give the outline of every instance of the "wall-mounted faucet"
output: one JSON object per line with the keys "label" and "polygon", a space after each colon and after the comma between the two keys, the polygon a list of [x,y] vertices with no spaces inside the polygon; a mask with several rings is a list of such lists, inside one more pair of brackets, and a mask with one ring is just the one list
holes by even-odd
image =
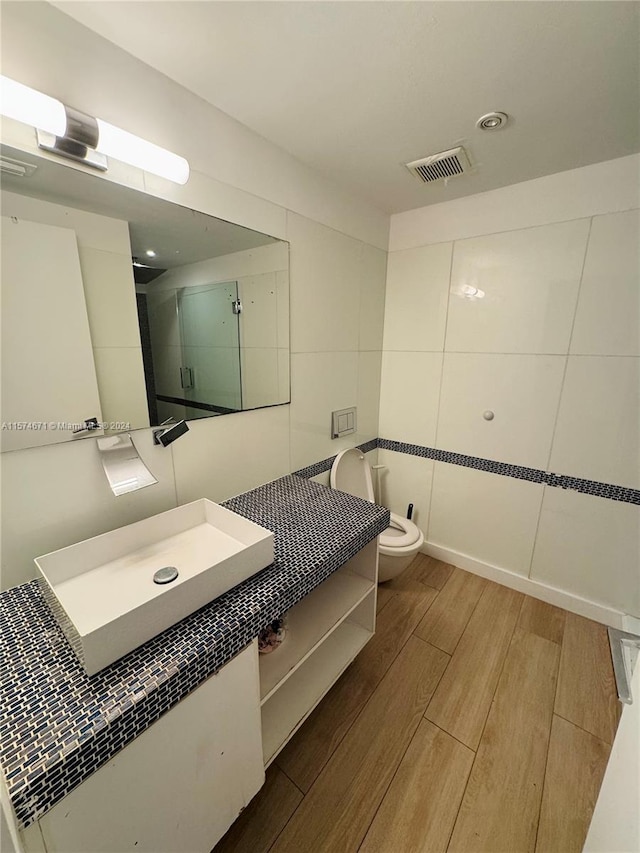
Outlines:
{"label": "wall-mounted faucet", "polygon": [[165,447],[169,445],[178,438],[187,432],[190,429],[184,419],[176,423],[174,418],[169,418],[158,427],[153,429],[153,438],[154,444],[159,444]]}

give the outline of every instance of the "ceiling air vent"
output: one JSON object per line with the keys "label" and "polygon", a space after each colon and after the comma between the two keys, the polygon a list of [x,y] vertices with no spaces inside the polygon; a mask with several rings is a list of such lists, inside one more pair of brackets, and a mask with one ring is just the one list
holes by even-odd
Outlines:
{"label": "ceiling air vent", "polygon": [[467,155],[462,147],[457,147],[406,164],[407,169],[425,183],[455,177],[469,171],[470,165]]}

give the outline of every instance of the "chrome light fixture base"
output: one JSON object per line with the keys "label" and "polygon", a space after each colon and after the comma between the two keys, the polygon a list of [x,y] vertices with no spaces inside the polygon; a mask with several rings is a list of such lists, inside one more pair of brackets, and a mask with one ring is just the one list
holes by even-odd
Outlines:
{"label": "chrome light fixture base", "polygon": [[106,155],[100,153],[82,143],[67,137],[58,137],[51,133],[36,129],[38,147],[60,156],[67,158],[102,171],[108,171],[108,161]]}

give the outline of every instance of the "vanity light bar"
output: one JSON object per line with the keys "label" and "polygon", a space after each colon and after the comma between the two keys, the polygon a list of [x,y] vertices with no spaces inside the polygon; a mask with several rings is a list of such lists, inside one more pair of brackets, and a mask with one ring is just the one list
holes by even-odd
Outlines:
{"label": "vanity light bar", "polygon": [[66,118],[64,106],[60,101],[1,75],[0,80],[0,111],[2,115],[24,123],[32,125],[56,136],[64,136],[66,127]]}
{"label": "vanity light bar", "polygon": [[108,123],[67,107],[61,102],[4,76],[0,76],[0,114],[33,126],[44,134],[39,134],[39,145],[62,156],[69,157],[104,170],[107,164],[100,155],[108,156],[180,184],[185,184],[189,177],[189,165],[186,159],[148,141]]}

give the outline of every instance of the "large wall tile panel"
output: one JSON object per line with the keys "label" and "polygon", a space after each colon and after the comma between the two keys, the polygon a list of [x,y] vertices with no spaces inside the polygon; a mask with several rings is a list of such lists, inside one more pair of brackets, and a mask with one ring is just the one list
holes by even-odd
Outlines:
{"label": "large wall tile panel", "polygon": [[640,210],[623,212],[593,217],[570,349],[571,354],[604,355],[640,355]]}
{"label": "large wall tile panel", "polygon": [[569,356],[550,462],[551,470],[593,480],[636,488],[640,488],[640,359],[628,357]]}
{"label": "large wall tile panel", "polygon": [[380,495],[383,504],[402,517],[406,516],[409,502],[414,504],[412,519],[426,536],[428,525],[434,464],[433,460],[409,456],[393,451],[378,449],[378,464],[386,466],[379,474]]}
{"label": "large wall tile panel", "polygon": [[530,577],[551,584],[592,600],[605,603],[640,618],[640,510],[638,506],[555,488],[545,488],[545,492]]}
{"label": "large wall tile panel", "polygon": [[359,351],[382,350],[386,283],[387,252],[363,243],[361,247],[360,288]]}
{"label": "large wall tile panel", "polygon": [[[586,219],[456,241],[454,249],[445,350],[449,351],[510,353],[567,353],[586,248],[590,221]],[[470,297],[474,289],[479,291],[478,296]]]}
{"label": "large wall tile panel", "polygon": [[382,351],[367,351],[358,353],[357,423],[357,433],[351,436],[354,444],[360,444],[377,438],[378,432],[380,392],[380,382],[382,355]]}
{"label": "large wall tile panel", "polygon": [[331,440],[331,412],[356,405],[358,394],[358,378],[359,356],[358,352],[326,352],[322,353],[295,353],[291,355],[292,381],[291,428],[291,464],[294,471],[323,459],[334,455],[340,450],[355,444],[353,434],[337,440]]}
{"label": "large wall tile panel", "polygon": [[219,502],[253,487],[257,483],[264,483],[290,472],[288,437],[289,406],[262,409],[214,418],[217,429],[211,430],[211,418],[189,422],[190,432],[172,445],[175,464],[175,474],[178,503],[182,504],[204,497]]}
{"label": "large wall tile panel", "polygon": [[388,350],[415,351],[442,351],[444,340],[452,246],[450,242],[438,245],[391,253],[388,262],[383,349]]}
{"label": "large wall tile panel", "polygon": [[360,325],[360,293],[361,245],[358,241],[296,214],[288,214],[288,238],[290,242],[291,308],[291,348],[293,353],[306,352],[324,352],[332,350],[353,351],[358,349]]}
{"label": "large wall tile panel", "polygon": [[380,413],[380,436],[399,441],[430,446],[435,444],[442,365],[442,353],[384,351],[383,355],[382,368],[382,383]]}
{"label": "large wall tile panel", "polygon": [[435,467],[428,535],[429,541],[442,547],[473,557],[478,560],[526,576],[529,572],[543,490],[542,485],[436,461]]}
{"label": "large wall tile panel", "polygon": [[[445,353],[436,447],[441,449],[546,470],[558,407],[566,357],[558,356]],[[494,417],[491,421],[484,418],[484,412],[493,412]]]}

